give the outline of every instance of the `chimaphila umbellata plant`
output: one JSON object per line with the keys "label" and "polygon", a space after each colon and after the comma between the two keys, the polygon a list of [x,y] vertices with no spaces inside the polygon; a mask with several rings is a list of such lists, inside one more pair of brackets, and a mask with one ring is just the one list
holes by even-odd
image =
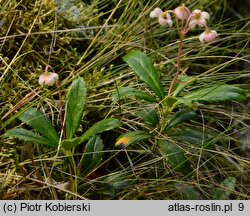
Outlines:
{"label": "chimaphila umbellata plant", "polygon": [[[103,132],[111,130],[120,126],[120,120],[113,118],[108,118],[101,120],[94,124],[84,132],[80,132],[81,124],[87,100],[87,85],[84,79],[81,76],[73,81],[69,89],[65,102],[65,111],[63,116],[63,102],[59,82],[59,76],[50,65],[47,65],[43,74],[39,78],[38,82],[43,88],[56,86],[59,94],[59,119],[62,121],[58,131],[56,123],[52,123],[45,113],[35,108],[30,108],[27,110],[22,110],[20,114],[19,118],[24,124],[28,125],[31,129],[20,128],[20,127],[9,130],[5,133],[5,137],[12,137],[44,146],[44,148],[58,149],[56,155],[63,154],[70,159],[69,164],[73,165],[72,169],[76,171],[78,176],[89,176],[95,168],[100,165],[103,155],[104,144],[102,138],[98,135]],[[75,148],[84,143],[86,144],[84,152],[79,163],[76,166],[72,156],[75,152]],[[49,68],[52,72],[48,72]],[[82,133],[80,136],[77,134]]]}
{"label": "chimaphila umbellata plant", "polygon": [[[121,147],[126,147],[143,139],[153,138],[158,145],[161,153],[167,157],[167,162],[174,170],[185,174],[189,174],[193,172],[191,162],[195,154],[186,156],[184,152],[190,152],[190,146],[213,148],[211,140],[214,136],[214,131],[209,131],[205,134],[191,127],[183,124],[197,116],[196,110],[199,104],[215,103],[236,100],[246,100],[246,95],[244,90],[236,86],[225,84],[215,84],[203,87],[197,87],[193,86],[195,82],[199,77],[180,74],[181,70],[181,55],[183,47],[184,37],[187,33],[195,28],[205,28],[205,30],[199,37],[200,43],[207,43],[215,41],[218,33],[208,27],[207,22],[211,17],[207,12],[196,9],[191,13],[189,9],[183,4],[173,10],[168,10],[164,12],[160,8],[156,8],[150,13],[149,17],[158,19],[159,24],[171,29],[175,24],[179,35],[179,45],[177,57],[177,68],[167,92],[166,92],[158,72],[154,66],[153,62],[142,52],[138,50],[131,50],[123,59],[133,70],[152,92],[132,87],[123,87],[118,89],[113,93],[112,98],[114,102],[132,96],[145,101],[149,104],[134,115],[141,119],[147,126],[147,130],[143,130],[125,133],[116,141],[116,146]],[[193,87],[188,91],[183,91],[189,86]],[[175,22],[172,20],[171,15],[175,17]],[[183,145],[179,146],[178,141],[182,142]]]}

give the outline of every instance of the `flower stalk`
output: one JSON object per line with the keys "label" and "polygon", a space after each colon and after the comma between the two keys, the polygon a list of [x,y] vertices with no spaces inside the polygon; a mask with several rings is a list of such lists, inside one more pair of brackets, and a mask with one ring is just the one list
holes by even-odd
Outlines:
{"label": "flower stalk", "polygon": [[[204,27],[205,31],[199,36],[199,39],[201,43],[212,42],[216,39],[218,33],[214,30],[210,30],[207,25],[207,20],[209,20],[210,16],[207,12],[196,9],[191,13],[189,9],[183,4],[182,5],[178,7],[173,10],[169,10],[164,12],[159,8],[155,8],[150,14],[151,19],[152,18],[158,18],[158,21],[160,25],[169,25],[169,27],[172,27],[173,23],[171,19],[170,13],[174,14],[175,19],[176,21],[176,25],[179,35],[179,45],[177,57],[177,69],[174,77],[172,81],[168,92],[168,96],[171,96],[174,90],[174,88],[178,79],[178,77],[181,71],[181,57],[183,45],[183,41],[184,37],[189,31],[198,27]],[[180,25],[179,20],[181,20],[181,26],[178,25]]]}
{"label": "flower stalk", "polygon": [[[63,136],[63,138],[66,138],[66,136],[64,128],[64,121],[62,109],[63,105],[62,94],[59,84],[59,77],[58,75],[50,65],[46,65],[44,73],[39,77],[39,83],[41,86],[46,85],[51,86],[55,85],[56,86],[58,90],[59,100],[59,117],[61,124],[61,129]],[[49,69],[53,70],[51,71],[53,72],[49,72]]]}

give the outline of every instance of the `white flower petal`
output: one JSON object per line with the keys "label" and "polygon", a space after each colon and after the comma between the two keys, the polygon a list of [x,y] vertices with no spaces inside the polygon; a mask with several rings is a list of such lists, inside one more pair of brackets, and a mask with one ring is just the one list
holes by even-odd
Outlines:
{"label": "white flower petal", "polygon": [[183,5],[181,6],[180,6],[174,9],[174,12],[178,19],[182,20],[183,19],[188,19],[188,18],[190,15],[191,14],[188,8]]}
{"label": "white flower petal", "polygon": [[217,38],[218,34],[215,30],[211,30],[212,33],[215,34],[215,35]]}
{"label": "white flower petal", "polygon": [[164,25],[168,24],[168,20],[164,18],[160,17],[159,18],[159,23],[160,25]]}
{"label": "white flower petal", "polygon": [[170,19],[168,19],[167,22],[170,28],[171,27],[173,26],[173,21]]}
{"label": "white flower petal", "polygon": [[210,18],[210,17],[209,13],[208,13],[204,11],[205,12],[201,12],[202,19],[203,18],[209,20]]}
{"label": "white flower petal", "polygon": [[205,42],[205,32],[203,32],[199,37],[200,42],[203,43]]}
{"label": "white flower petal", "polygon": [[155,8],[152,12],[151,10],[150,17],[151,18],[157,18],[164,12],[159,8]]}
{"label": "white flower petal", "polygon": [[201,13],[201,10],[197,9],[196,9],[192,12],[195,13]]}
{"label": "white flower petal", "polygon": [[39,77],[39,81],[38,81],[41,86],[43,86],[45,82],[45,76],[44,75],[40,75]]}

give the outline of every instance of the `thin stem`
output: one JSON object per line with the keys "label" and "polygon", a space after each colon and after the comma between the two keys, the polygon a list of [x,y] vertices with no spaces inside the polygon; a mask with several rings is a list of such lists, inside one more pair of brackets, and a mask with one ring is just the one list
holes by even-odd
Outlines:
{"label": "thin stem", "polygon": [[58,83],[58,82],[57,80],[56,85],[58,89],[59,99],[59,117],[61,122],[61,126],[63,135],[63,138],[66,139],[66,135],[64,129],[64,120],[62,110],[63,104],[62,97],[62,93]]}
{"label": "thin stem", "polygon": [[178,52],[177,59],[177,70],[174,78],[172,82],[169,90],[168,95],[169,97],[172,94],[173,90],[178,78],[179,72],[180,74],[181,59],[181,55],[183,43],[183,37],[184,35],[182,31],[180,33],[180,40]]}
{"label": "thin stem", "polygon": [[[56,85],[58,89],[59,99],[59,116],[61,124],[61,126],[63,134],[63,137],[65,140],[66,136],[64,129],[64,122],[62,110],[63,104],[62,97],[62,93],[60,88],[59,85],[58,81],[56,81]],[[54,74],[55,72],[53,68],[53,67],[48,64],[47,64],[45,68],[45,73],[48,73],[48,69],[51,69],[53,72]]]}

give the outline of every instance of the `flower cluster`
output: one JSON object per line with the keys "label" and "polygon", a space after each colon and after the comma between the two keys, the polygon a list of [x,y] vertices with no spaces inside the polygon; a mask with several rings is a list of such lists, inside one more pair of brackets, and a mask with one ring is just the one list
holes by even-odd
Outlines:
{"label": "flower cluster", "polygon": [[176,19],[177,23],[177,27],[179,28],[178,24],[178,20],[181,20],[182,25],[179,31],[183,34],[186,34],[190,29],[194,29],[198,27],[205,27],[205,31],[199,36],[199,39],[202,43],[214,41],[217,36],[217,32],[214,30],[210,30],[207,25],[207,20],[209,20],[211,16],[207,12],[196,9],[191,13],[189,9],[183,4],[182,5],[178,7],[173,10],[174,11],[170,10],[164,12],[159,8],[155,8],[150,14],[151,19],[152,18],[158,18],[158,22],[162,25],[170,25],[168,26],[172,28],[173,22],[171,18],[170,13],[173,13]]}

